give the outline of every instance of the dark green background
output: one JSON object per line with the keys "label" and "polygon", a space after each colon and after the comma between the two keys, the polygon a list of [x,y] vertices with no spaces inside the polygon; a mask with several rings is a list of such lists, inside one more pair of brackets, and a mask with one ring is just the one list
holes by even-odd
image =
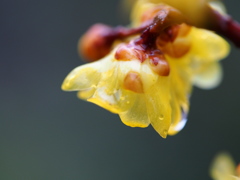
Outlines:
{"label": "dark green background", "polygon": [[[127,22],[120,18],[119,2],[115,0],[15,0],[0,0],[0,117],[0,180],[175,180],[209,180],[209,165],[215,154],[222,150],[230,151],[236,161],[240,162],[240,55],[240,51],[233,47],[230,56],[222,62],[225,74],[222,84],[216,89],[208,91],[195,88],[191,100],[191,109],[187,126],[177,135],[163,140],[151,127],[144,129],[128,127],[122,124],[118,116],[110,113],[94,105],[77,99],[75,93],[62,92],[60,88],[62,82],[66,75],[75,67],[83,63],[76,53],[76,45],[79,38],[92,23],[101,22],[112,25],[123,24]],[[225,2],[229,12],[234,18],[240,20],[240,0],[229,0]]]}

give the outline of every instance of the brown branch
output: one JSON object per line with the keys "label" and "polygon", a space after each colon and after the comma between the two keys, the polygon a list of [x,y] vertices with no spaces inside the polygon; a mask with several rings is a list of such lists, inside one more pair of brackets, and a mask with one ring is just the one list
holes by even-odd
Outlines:
{"label": "brown branch", "polygon": [[147,27],[140,37],[141,37],[140,42],[141,40],[142,45],[146,47],[146,48],[150,48],[153,46],[155,46],[156,39],[162,31],[168,27],[186,22],[186,20],[185,18],[180,11],[176,10],[172,8],[165,8],[167,9],[162,9],[159,13],[154,19],[151,25]]}
{"label": "brown branch", "polygon": [[[142,24],[140,27],[134,28],[127,28],[120,26],[114,28],[101,24],[97,24],[91,27],[81,40],[79,44],[79,49],[80,53],[87,59],[94,61],[99,59],[103,57],[109,53],[115,40],[120,39],[122,40],[128,37],[133,35],[140,34],[140,38],[135,41],[136,45],[140,46],[146,50],[149,49],[155,49],[155,45],[156,39],[164,30],[171,26],[183,23],[187,24],[192,25],[182,13],[176,9],[172,8],[168,6],[161,6],[161,9],[157,13],[154,19],[150,19]],[[218,12],[210,7],[207,7],[205,14],[207,18],[204,25],[196,25],[201,28],[212,30],[221,35],[227,37],[231,41],[240,49],[240,24],[227,15],[223,15]]]}
{"label": "brown branch", "polygon": [[208,12],[210,17],[209,20],[208,26],[204,28],[206,28],[210,30],[212,30],[221,35],[227,38],[231,41],[239,48],[240,48],[240,24],[236,21],[232,19],[229,15],[223,15],[209,7]]}
{"label": "brown branch", "polygon": [[113,28],[112,34],[109,36],[111,36],[115,39],[123,39],[130,36],[142,33],[151,23],[149,23],[151,22],[147,23],[139,27],[135,28],[127,28],[122,26],[118,26],[115,28]]}

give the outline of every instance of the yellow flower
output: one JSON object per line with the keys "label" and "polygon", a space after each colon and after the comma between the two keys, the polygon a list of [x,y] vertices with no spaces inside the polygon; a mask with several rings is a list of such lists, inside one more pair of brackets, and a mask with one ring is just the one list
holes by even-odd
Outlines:
{"label": "yellow flower", "polygon": [[237,168],[231,156],[227,153],[222,153],[218,155],[217,155],[214,160],[211,166],[210,171],[211,177],[215,180],[240,180],[240,165],[237,166]]}
{"label": "yellow flower", "polygon": [[218,85],[222,76],[221,66],[217,62],[229,53],[229,46],[227,42],[212,32],[202,29],[191,27],[185,24],[177,25],[171,26],[159,34],[154,45],[154,49],[147,50],[137,43],[139,38],[138,36],[133,36],[114,44],[113,49],[108,55],[98,61],[83,65],[76,68],[67,76],[62,85],[62,89],[68,91],[78,91],[78,97],[98,105],[110,111],[119,115],[123,123],[132,127],[147,127],[150,123],[156,131],[165,139],[168,134],[173,135],[180,131],[184,126],[187,120],[187,116],[189,109],[189,99],[193,85],[203,88],[212,88]]}
{"label": "yellow flower", "polygon": [[[186,16],[189,22],[192,24],[199,26],[203,26],[209,18],[207,13],[209,6],[222,13],[224,13],[226,10],[224,6],[220,1],[216,0],[131,0],[131,4],[135,4],[134,5],[131,18],[134,23],[134,25],[138,25],[139,21],[139,19],[138,19],[146,10],[157,5],[164,4],[166,4],[175,8],[182,12],[184,16]],[[128,3],[123,3],[130,5],[129,1]],[[124,1],[128,1],[130,0],[126,0]]]}

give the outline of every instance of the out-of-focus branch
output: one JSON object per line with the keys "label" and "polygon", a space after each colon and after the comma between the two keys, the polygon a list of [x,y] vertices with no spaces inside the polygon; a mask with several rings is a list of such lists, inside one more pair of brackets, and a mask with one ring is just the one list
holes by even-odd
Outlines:
{"label": "out-of-focus branch", "polygon": [[207,28],[214,31],[219,34],[227,38],[231,41],[239,48],[240,48],[240,23],[239,23],[231,18],[229,15],[225,15],[221,14],[217,11],[209,7],[208,11],[209,15],[209,22]]}
{"label": "out-of-focus branch", "polygon": [[[115,27],[111,27],[103,24],[99,24],[93,25],[81,39],[79,43],[79,49],[80,53],[87,59],[91,61],[97,60],[105,56],[111,51],[112,45],[117,39],[122,40],[128,37],[138,34],[141,35],[139,39],[134,42],[140,45],[145,49],[149,49],[154,48],[156,39],[160,33],[169,27],[179,24],[184,23],[192,25],[188,19],[181,12],[176,9],[172,8],[168,6],[161,6],[162,8],[156,15],[154,18],[144,22],[141,26],[133,28],[128,28],[120,26]],[[215,10],[208,6],[205,16],[208,17],[203,24],[193,24],[197,27],[215,31],[217,33],[227,38],[235,44],[240,49],[240,24],[236,21],[233,20],[230,16],[221,14]]]}
{"label": "out-of-focus branch", "polygon": [[155,46],[155,43],[156,39],[162,31],[170,26],[180,24],[186,22],[186,18],[181,14],[181,12],[175,9],[166,7],[168,8],[164,9],[158,13],[157,17],[156,15],[153,21],[145,30],[141,35],[141,40],[143,45],[149,48],[151,48],[151,46]]}

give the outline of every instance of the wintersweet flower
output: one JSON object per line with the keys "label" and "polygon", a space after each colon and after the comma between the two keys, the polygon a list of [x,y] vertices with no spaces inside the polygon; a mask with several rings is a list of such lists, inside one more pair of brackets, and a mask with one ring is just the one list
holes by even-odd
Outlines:
{"label": "wintersweet flower", "polygon": [[237,167],[231,156],[227,153],[219,153],[215,158],[211,166],[210,171],[211,177],[215,180],[240,180],[240,163]]}
{"label": "wintersweet flower", "polygon": [[[221,12],[225,12],[225,8],[223,4],[220,1],[216,0],[135,0],[133,9],[132,15],[132,19],[135,23],[139,23],[139,21],[135,20],[138,18],[136,17],[141,17],[140,14],[141,14],[151,7],[162,4],[166,4],[170,6],[179,10],[183,15],[187,17],[188,22],[196,26],[202,26],[208,24],[210,19],[209,14],[209,8],[214,8]],[[129,0],[124,0],[127,1]]]}
{"label": "wintersweet flower", "polygon": [[[215,87],[220,83],[222,75],[221,67],[218,61],[226,57],[229,51],[229,46],[227,42],[219,36],[212,32],[207,30],[197,28],[184,23],[184,19],[181,12],[176,9],[164,4],[161,4],[144,9],[143,13],[138,13],[133,21],[133,26],[145,27],[146,23],[148,27],[137,33],[132,34],[126,38],[126,31],[122,31],[117,35],[116,30],[100,24],[93,26],[80,42],[80,47],[84,57],[88,57],[94,62],[77,67],[67,76],[62,85],[62,89],[68,91],[78,91],[79,98],[96,104],[114,113],[119,114],[120,118],[124,124],[133,127],[147,127],[150,123],[156,131],[164,138],[168,135],[173,135],[180,131],[184,126],[187,120],[187,115],[189,111],[189,100],[193,85],[207,89]],[[98,57],[103,57],[99,60],[95,61]],[[135,32],[136,28],[130,32]]]}

